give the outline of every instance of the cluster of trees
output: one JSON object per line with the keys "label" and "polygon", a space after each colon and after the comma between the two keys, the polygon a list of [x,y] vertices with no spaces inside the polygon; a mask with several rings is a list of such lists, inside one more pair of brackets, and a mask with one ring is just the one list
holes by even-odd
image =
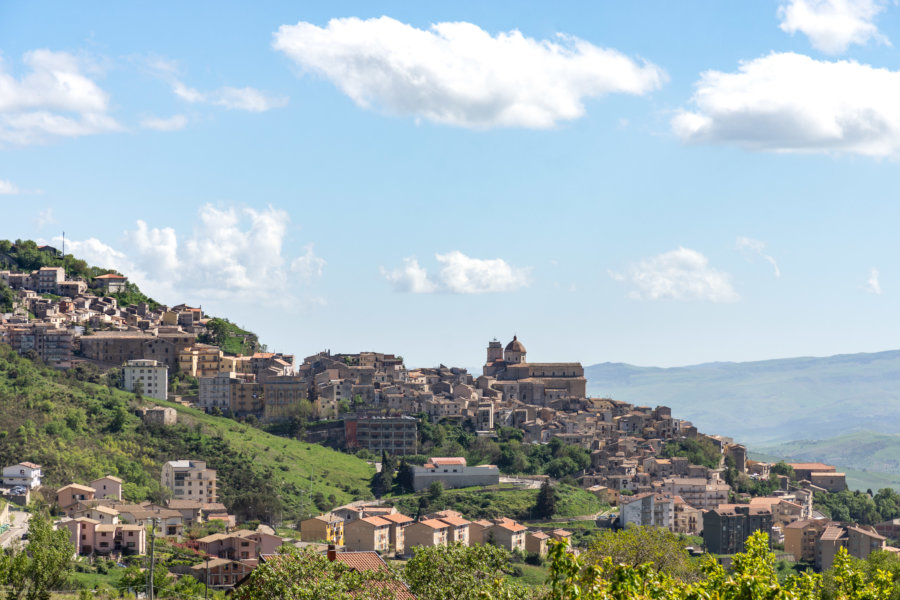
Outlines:
{"label": "cluster of trees", "polygon": [[873,525],[889,520],[900,518],[900,494],[890,488],[884,488],[873,494],[871,490],[864,492],[858,490],[854,491],[847,490],[835,493],[817,493],[814,497],[814,503],[817,510],[826,514],[835,521],[854,522],[866,525]]}
{"label": "cluster of trees", "polygon": [[206,331],[198,336],[199,342],[218,346],[224,351],[234,354],[250,354],[260,351],[260,346],[257,335],[243,329],[232,323],[227,319],[215,317],[207,321]]}
{"label": "cluster of trees", "polygon": [[580,446],[566,444],[555,437],[549,444],[522,444],[523,434],[521,430],[509,427],[497,428],[498,437],[496,441],[489,438],[477,436],[469,427],[443,423],[433,423],[424,415],[420,415],[419,437],[421,449],[431,455],[454,456],[465,456],[469,465],[486,464],[496,464],[504,474],[547,474],[558,479],[574,475],[590,465],[590,452]]}
{"label": "cluster of trees", "polygon": [[664,458],[679,457],[684,457],[688,458],[691,464],[702,465],[712,469],[718,468],[720,464],[722,454],[710,440],[703,438],[684,438],[686,439],[669,440],[663,447],[659,455]]}
{"label": "cluster of trees", "polygon": [[29,534],[29,545],[25,548],[14,547],[0,552],[0,588],[6,588],[6,600],[50,600],[52,591],[62,589],[66,584],[72,571],[75,548],[69,540],[69,529],[54,530],[50,521],[44,514],[36,514],[30,519]]}

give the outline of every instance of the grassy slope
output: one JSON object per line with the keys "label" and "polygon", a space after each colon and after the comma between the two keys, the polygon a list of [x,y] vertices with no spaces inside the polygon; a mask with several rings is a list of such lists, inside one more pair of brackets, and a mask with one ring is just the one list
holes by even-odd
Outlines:
{"label": "grassy slope", "polygon": [[900,422],[895,418],[900,393],[900,350],[868,354],[841,355],[823,358],[799,358],[740,363],[720,363],[664,369],[607,363],[586,368],[590,392],[640,404],[669,405],[677,416],[691,420],[703,431],[734,437],[752,445],[766,445],[798,439],[826,438],[857,430],[869,430],[900,434]]}
{"label": "grassy slope", "polygon": [[[445,491],[442,498],[432,503],[427,512],[449,509],[457,510],[467,518],[472,519],[507,517],[524,520],[528,518],[537,496],[538,490],[524,490],[503,484],[487,488],[467,488]],[[559,497],[557,507],[559,517],[571,517],[598,513],[603,507],[598,499],[586,491],[561,484],[557,489]],[[384,499],[395,504],[401,512],[413,515],[417,512],[419,499],[422,494],[409,494]]]}
{"label": "grassy slope", "polygon": [[[179,426],[164,428],[146,428],[132,411],[138,404],[134,395],[98,384],[79,381],[66,374],[39,367],[13,353],[9,348],[0,344],[0,462],[9,465],[26,459],[43,465],[46,490],[74,481],[85,483],[104,474],[115,474],[127,480],[126,493],[134,500],[158,493],[160,468],[166,460],[185,458],[204,459],[219,472],[220,495],[227,505],[237,497],[268,485],[285,503],[284,518],[314,510],[307,504],[310,493],[322,492],[326,497],[333,494],[338,503],[369,496],[367,483],[374,469],[362,460],[320,446],[277,437],[230,420],[179,406]],[[313,471],[313,484],[309,487],[310,466]]]}

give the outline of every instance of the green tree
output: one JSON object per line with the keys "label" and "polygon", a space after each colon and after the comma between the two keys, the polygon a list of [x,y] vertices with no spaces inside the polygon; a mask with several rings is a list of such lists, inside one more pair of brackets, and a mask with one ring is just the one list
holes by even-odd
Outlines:
{"label": "green tree", "polygon": [[609,557],[614,563],[635,566],[651,562],[655,571],[664,572],[673,577],[686,580],[695,580],[700,574],[697,566],[684,549],[685,544],[678,535],[662,528],[652,527],[631,527],[617,531],[605,531],[596,537],[590,548],[590,556],[597,560]]}
{"label": "green tree", "polygon": [[427,496],[429,501],[433,503],[438,501],[442,498],[444,491],[444,487],[442,481],[435,481],[430,484],[428,488],[428,492]]}
{"label": "green tree", "polygon": [[532,512],[535,518],[550,518],[556,513],[557,505],[557,496],[556,491],[548,481],[544,481],[541,486],[536,499]]}
{"label": "green tree", "polygon": [[356,571],[339,561],[329,561],[326,556],[307,550],[299,551],[290,547],[284,553],[268,559],[253,570],[247,581],[235,590],[233,597],[237,600],[268,600],[272,599],[287,600],[386,600],[395,598],[397,592],[403,585],[395,574],[388,569],[380,571]]}
{"label": "green tree", "polygon": [[17,549],[0,555],[0,583],[9,586],[6,592],[7,600],[50,600],[52,590],[60,589],[72,572],[75,549],[69,540],[69,530],[64,528],[55,531],[49,519],[42,514],[36,514],[30,519],[29,530],[29,544],[23,549]]}
{"label": "green tree", "polygon": [[527,590],[504,580],[509,569],[510,555],[508,551],[494,545],[478,545],[469,547],[455,543],[448,546],[416,547],[414,556],[406,563],[403,574],[411,592],[420,600],[472,600],[486,598],[516,599],[529,597]]}
{"label": "green tree", "polygon": [[399,493],[409,493],[414,490],[413,481],[414,472],[412,467],[405,459],[401,459],[395,480]]}
{"label": "green tree", "polygon": [[788,464],[782,460],[772,466],[770,470],[771,474],[787,476],[792,481],[796,481],[796,475],[793,468]]}

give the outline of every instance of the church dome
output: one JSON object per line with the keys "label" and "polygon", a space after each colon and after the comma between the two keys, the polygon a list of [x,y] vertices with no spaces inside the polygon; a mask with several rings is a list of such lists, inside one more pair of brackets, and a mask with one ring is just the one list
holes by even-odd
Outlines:
{"label": "church dome", "polygon": [[506,346],[505,351],[510,352],[508,351],[522,353],[526,353],[526,350],[523,344],[519,340],[518,342],[517,336],[514,336],[514,339]]}

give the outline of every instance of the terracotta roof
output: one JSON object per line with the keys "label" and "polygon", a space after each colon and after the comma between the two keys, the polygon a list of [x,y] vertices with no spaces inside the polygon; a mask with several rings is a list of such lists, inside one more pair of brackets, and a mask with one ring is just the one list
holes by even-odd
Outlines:
{"label": "terracotta roof", "polygon": [[114,524],[99,524],[95,529],[96,531],[101,532],[105,531],[110,532],[115,532],[118,526]]}
{"label": "terracotta roof", "polygon": [[463,457],[432,457],[430,462],[435,465],[443,466],[448,465],[446,466],[453,465],[466,466],[466,459]]}
{"label": "terracotta roof", "polygon": [[94,492],[97,491],[93,488],[73,483],[58,489],[56,493],[58,494],[63,491],[69,489]]}
{"label": "terracotta roof", "polygon": [[167,504],[169,509],[177,510],[184,509],[199,509],[203,508],[203,504],[197,500],[183,499],[170,499]]}
{"label": "terracotta roof", "polygon": [[373,516],[371,517],[367,517],[357,520],[365,522],[377,527],[388,526],[392,523],[379,516]]}
{"label": "terracotta roof", "polygon": [[513,532],[525,531],[526,527],[514,521],[505,521],[496,524],[496,526],[507,530]]}
{"label": "terracotta roof", "polygon": [[435,519],[430,519],[421,521],[417,523],[424,525],[433,529],[440,529],[447,528],[448,524],[442,521]]}
{"label": "terracotta roof", "polygon": [[31,462],[20,462],[19,465],[22,466],[33,469],[37,469],[41,468],[41,466]]}
{"label": "terracotta roof", "polygon": [[795,469],[807,470],[816,471],[827,471],[836,469],[834,466],[818,462],[813,462],[811,463],[788,463],[788,465]]}
{"label": "terracotta roof", "polygon": [[119,275],[113,274],[106,274],[104,275],[97,276],[93,279],[127,279],[127,277]]}
{"label": "terracotta roof", "polygon": [[390,521],[394,523],[401,524],[412,522],[413,520],[412,518],[406,515],[399,513],[394,513],[381,516],[384,519]]}
{"label": "terracotta roof", "polygon": [[[337,552],[335,556],[335,561],[342,563],[354,570],[359,571],[368,571],[383,572],[389,569],[387,565],[376,552],[368,551],[361,551],[359,552]],[[416,600],[416,598],[403,583],[396,581],[390,582],[371,582],[371,585],[378,587],[386,587],[392,591],[395,599],[404,600]]]}
{"label": "terracotta roof", "polygon": [[556,529],[552,531],[552,535],[553,535],[557,537],[568,537],[572,535],[572,532],[562,529]]}
{"label": "terracotta roof", "polygon": [[124,483],[124,480],[120,478],[110,475],[106,475],[106,476],[96,479],[93,481],[110,480],[119,483]]}
{"label": "terracotta roof", "polygon": [[529,532],[530,536],[536,539],[549,539],[550,537],[549,535],[543,532],[539,531],[535,532]]}
{"label": "terracotta roof", "polygon": [[472,522],[460,517],[444,517],[437,520],[439,520],[456,527],[467,526]]}

